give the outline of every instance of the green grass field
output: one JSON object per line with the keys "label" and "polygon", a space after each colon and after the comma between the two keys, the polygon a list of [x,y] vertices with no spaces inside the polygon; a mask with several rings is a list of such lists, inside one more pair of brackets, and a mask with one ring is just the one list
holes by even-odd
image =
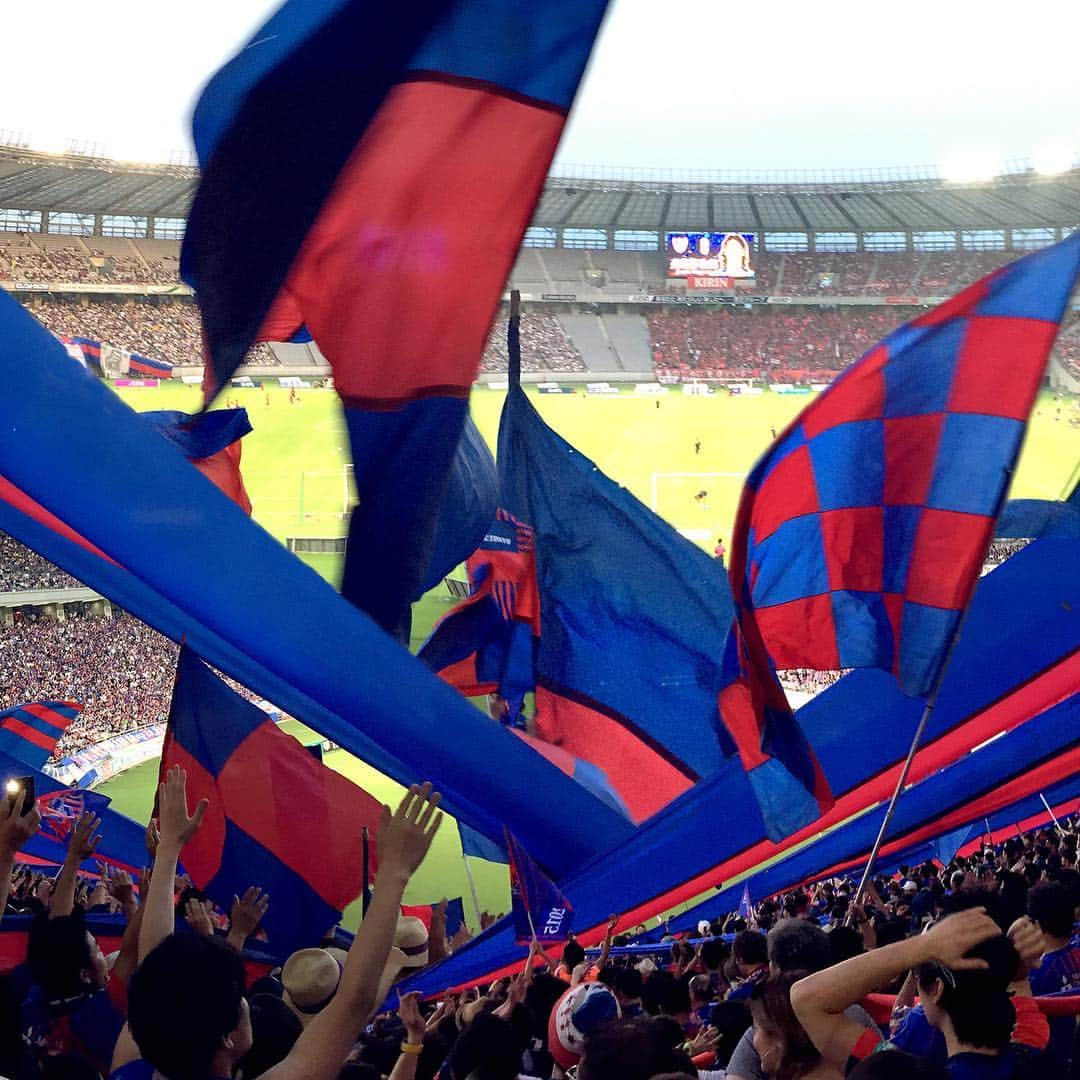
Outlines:
{"label": "green grass field", "polygon": [[[613,398],[539,394],[532,398],[546,421],[611,476],[709,551],[719,535],[728,541],[743,477],[771,440],[771,429],[781,430],[809,400],[806,396],[686,396],[674,391],[656,401],[626,393]],[[277,389],[232,390],[228,396],[247,408],[255,431],[244,442],[243,471],[257,521],[275,536],[338,536],[346,531],[348,441],[335,393],[327,390],[302,391],[299,402],[290,406],[287,391]],[[1012,490],[1013,497],[1058,498],[1080,456],[1080,430],[1060,420],[1049,394],[1039,401]],[[406,901],[420,903],[447,896],[468,895],[456,828],[444,826],[435,849],[411,885]],[[101,789],[113,798],[116,808],[142,821],[151,805],[157,763],[149,763],[111,781]],[[169,385],[153,389],[128,389],[119,393],[136,410],[175,408],[193,412],[201,405],[199,388]],[[395,800],[401,788],[345,752],[328,754],[327,763],[387,802]],[[494,911],[506,910],[508,899],[505,869],[472,859],[481,906]],[[504,393],[480,388],[472,396],[473,417],[486,439],[494,445]],[[452,601],[441,587],[424,598],[414,609],[413,646],[417,647]],[[304,556],[317,572],[336,584],[341,564],[337,556]],[[1065,402],[1061,416],[1070,415],[1075,403]],[[709,495],[698,503],[693,496],[701,489]],[[287,725],[303,737],[303,727]]]}

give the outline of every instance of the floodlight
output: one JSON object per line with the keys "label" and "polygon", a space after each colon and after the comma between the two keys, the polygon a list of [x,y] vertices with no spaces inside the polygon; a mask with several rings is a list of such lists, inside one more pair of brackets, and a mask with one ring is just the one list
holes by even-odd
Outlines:
{"label": "floodlight", "polygon": [[949,157],[941,164],[941,177],[948,182],[957,183],[969,183],[992,180],[1000,171],[1000,158],[988,152],[975,150],[960,152]]}

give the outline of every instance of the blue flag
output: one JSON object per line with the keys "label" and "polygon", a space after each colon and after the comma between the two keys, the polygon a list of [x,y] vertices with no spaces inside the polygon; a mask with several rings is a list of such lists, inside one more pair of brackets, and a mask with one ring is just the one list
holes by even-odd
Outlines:
{"label": "blue flag", "polygon": [[507,830],[506,839],[510,860],[512,912],[516,941],[520,944],[529,943],[535,938],[543,944],[567,941],[572,931],[573,907],[554,883],[548,878]]}
{"label": "blue flag", "polygon": [[753,918],[754,911],[749,889],[749,883],[747,882],[744,887],[738,910],[739,914],[744,920],[748,921]]}
{"label": "blue flag", "polygon": [[480,858],[492,862],[503,864],[507,864],[509,860],[508,852],[494,841],[459,821],[460,836],[463,855]]}

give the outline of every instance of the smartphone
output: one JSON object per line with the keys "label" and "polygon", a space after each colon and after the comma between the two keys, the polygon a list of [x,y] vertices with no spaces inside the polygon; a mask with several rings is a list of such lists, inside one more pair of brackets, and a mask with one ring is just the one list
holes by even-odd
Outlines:
{"label": "smartphone", "polygon": [[23,817],[33,810],[35,803],[35,787],[34,776],[31,775],[8,780],[5,787],[5,792],[9,802],[14,805],[20,791],[25,791],[25,796],[22,811]]}

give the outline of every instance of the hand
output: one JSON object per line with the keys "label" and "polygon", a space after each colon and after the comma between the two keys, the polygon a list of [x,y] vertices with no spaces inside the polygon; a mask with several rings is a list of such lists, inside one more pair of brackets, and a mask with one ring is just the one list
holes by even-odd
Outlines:
{"label": "hand", "polygon": [[463,921],[448,943],[453,951],[470,941],[472,937],[471,932]]}
{"label": "hand", "polygon": [[200,936],[213,937],[213,922],[211,918],[210,909],[207,903],[193,897],[186,902],[184,913],[186,919],[194,932]]}
{"label": "hand", "polygon": [[384,806],[378,832],[379,873],[398,874],[407,879],[413,874],[423,860],[442,821],[442,814],[435,812],[442,795],[433,792],[430,782],[420,786],[411,786],[392,816],[388,807]]}
{"label": "hand", "polygon": [[202,799],[196,806],[193,814],[188,814],[186,789],[187,773],[177,765],[169,770],[166,780],[158,786],[158,804],[160,843],[178,850],[193,837],[200,825],[208,805],[208,800]]}
{"label": "hand", "polygon": [[68,844],[67,855],[68,861],[80,864],[93,856],[100,841],[100,834],[96,833],[100,825],[100,818],[92,813],[83,813],[80,818]]}
{"label": "hand", "polygon": [[1024,916],[1016,920],[1008,929],[1008,935],[1019,956],[1015,980],[1024,980],[1030,971],[1038,965],[1045,950],[1045,937],[1038,924],[1028,917]]}
{"label": "hand", "polygon": [[718,1043],[720,1038],[718,1030],[710,1026],[706,1026],[686,1045],[686,1052],[692,1057],[714,1049]]}
{"label": "hand", "polygon": [[250,886],[241,897],[234,897],[230,919],[230,934],[243,935],[245,941],[256,931],[268,911],[269,903],[269,896],[256,886]]}
{"label": "hand", "polygon": [[413,1044],[422,1043],[426,1030],[426,1024],[419,1010],[420,993],[415,991],[399,996],[398,1015],[406,1031],[406,1041]]}
{"label": "hand", "polygon": [[26,791],[21,788],[14,800],[4,799],[0,805],[0,858],[11,859],[40,829],[41,816],[36,805],[24,816],[22,812],[25,803]]}
{"label": "hand", "polygon": [[151,861],[155,858],[160,839],[160,835],[157,823],[155,819],[151,819],[147,826],[145,834],[145,845]]}
{"label": "hand", "polygon": [[611,914],[609,918],[606,929],[606,936],[611,937],[614,933],[617,927],[619,918],[617,914]]}
{"label": "hand", "polygon": [[90,890],[86,899],[87,906],[91,908],[103,905],[107,902],[109,895],[107,884],[103,880],[99,880],[94,887]]}
{"label": "hand", "polygon": [[135,907],[135,893],[134,884],[130,874],[121,869],[112,870],[106,863],[103,867],[103,873],[107,875],[109,894],[115,898],[124,908]]}
{"label": "hand", "polygon": [[984,960],[965,956],[973,947],[1000,934],[1000,928],[986,913],[984,908],[979,907],[960,912],[943,919],[919,940],[925,943],[930,958],[954,971],[986,969],[988,965]]}
{"label": "hand", "polygon": [[487,929],[498,920],[498,916],[485,911],[481,912],[480,923],[482,931]]}

